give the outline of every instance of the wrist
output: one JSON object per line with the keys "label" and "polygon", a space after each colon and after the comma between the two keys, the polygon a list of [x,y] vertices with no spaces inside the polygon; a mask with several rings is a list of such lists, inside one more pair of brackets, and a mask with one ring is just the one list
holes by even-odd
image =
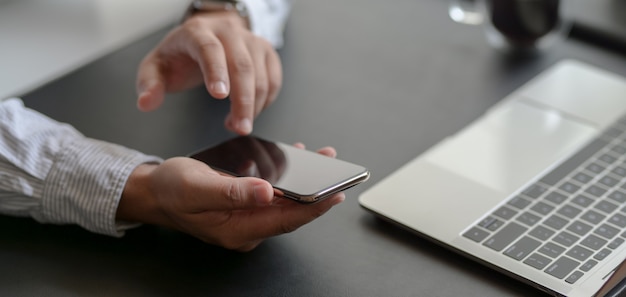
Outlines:
{"label": "wrist", "polygon": [[151,174],[157,168],[158,164],[142,164],[135,168],[128,178],[118,205],[116,216],[116,221],[151,224],[165,226],[169,225],[167,222],[167,218],[160,209],[153,193],[151,185]]}

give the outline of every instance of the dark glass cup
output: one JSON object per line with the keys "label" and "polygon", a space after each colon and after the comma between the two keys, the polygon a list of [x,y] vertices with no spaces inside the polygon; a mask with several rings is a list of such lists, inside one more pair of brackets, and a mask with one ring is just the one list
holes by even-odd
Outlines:
{"label": "dark glass cup", "polygon": [[[561,16],[561,5],[560,0],[453,0],[450,7],[450,16],[456,21],[468,24],[482,24],[485,30],[487,39],[492,46],[508,52],[525,53],[532,53],[546,48],[566,36],[570,26]],[[459,16],[464,16],[468,22]]]}

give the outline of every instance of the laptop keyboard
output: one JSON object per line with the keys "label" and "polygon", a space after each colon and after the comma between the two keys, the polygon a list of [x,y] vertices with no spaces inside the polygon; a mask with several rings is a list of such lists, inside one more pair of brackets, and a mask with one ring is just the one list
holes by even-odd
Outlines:
{"label": "laptop keyboard", "polygon": [[626,235],[626,116],[606,130],[581,150],[538,180],[515,195],[484,219],[463,233],[463,236],[518,261],[545,272],[570,284],[574,283],[624,244]]}

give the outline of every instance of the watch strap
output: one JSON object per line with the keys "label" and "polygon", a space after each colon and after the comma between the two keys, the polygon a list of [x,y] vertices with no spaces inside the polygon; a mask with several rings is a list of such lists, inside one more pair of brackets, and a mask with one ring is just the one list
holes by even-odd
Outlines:
{"label": "watch strap", "polygon": [[181,23],[183,22],[192,15],[198,12],[207,12],[230,11],[236,12],[245,22],[247,27],[250,28],[250,22],[248,10],[246,5],[243,1],[237,0],[194,0],[189,6],[185,13]]}

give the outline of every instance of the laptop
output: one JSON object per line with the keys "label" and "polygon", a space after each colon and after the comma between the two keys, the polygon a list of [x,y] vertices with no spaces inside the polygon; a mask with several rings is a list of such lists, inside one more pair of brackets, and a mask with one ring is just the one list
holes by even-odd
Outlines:
{"label": "laptop", "polygon": [[556,296],[594,296],[626,257],[626,78],[577,60],[563,60],[550,67],[513,92],[479,118],[457,133],[445,139],[372,186],[359,196],[360,205],[371,212],[451,249]]}
{"label": "laptop", "polygon": [[573,23],[573,27],[570,36],[572,37],[591,42],[592,44],[604,46],[618,51],[622,51],[626,50],[626,1],[620,0],[570,0],[567,4],[568,10],[565,11],[565,18],[570,19]]}

